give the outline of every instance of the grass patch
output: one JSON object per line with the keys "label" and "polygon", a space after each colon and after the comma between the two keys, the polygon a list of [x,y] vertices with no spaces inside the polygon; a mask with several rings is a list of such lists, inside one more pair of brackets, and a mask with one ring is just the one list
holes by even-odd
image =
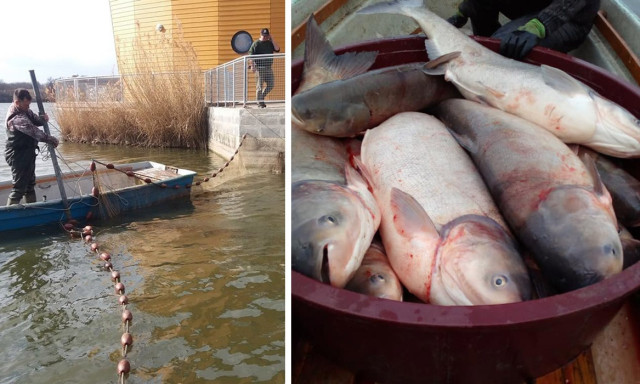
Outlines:
{"label": "grass patch", "polygon": [[180,26],[171,34],[142,34],[136,25],[136,38],[129,44],[117,42],[120,74],[120,79],[96,84],[94,80],[77,79],[83,87],[61,89],[66,94],[57,96],[56,118],[65,140],[79,142],[122,144],[150,147],[206,148],[207,142],[206,113],[203,78],[195,51],[190,43],[183,38]]}

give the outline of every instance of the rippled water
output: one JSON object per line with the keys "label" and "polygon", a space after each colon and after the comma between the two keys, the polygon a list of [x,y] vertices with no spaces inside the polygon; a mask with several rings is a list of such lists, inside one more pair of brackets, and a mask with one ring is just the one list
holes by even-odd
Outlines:
{"label": "rippled water", "polygon": [[[134,338],[133,350],[127,355],[133,367],[127,383],[280,383],[284,382],[285,353],[284,336],[284,176],[267,174],[232,179],[222,184],[193,189],[190,201],[173,202],[160,207],[97,223],[97,242],[113,255],[114,267],[120,271],[131,303],[128,307],[134,316],[131,332]],[[16,233],[0,234],[0,349],[0,383],[58,383],[117,382],[116,364],[121,358],[120,337],[123,331],[121,313],[111,280],[86,244],[70,238],[55,226]],[[86,165],[91,157],[113,162],[151,160],[195,170],[202,175],[217,169],[225,161],[214,155],[200,151],[148,149],[63,143],[59,148],[64,160]],[[0,158],[0,179],[7,179],[8,165]],[[51,173],[51,168],[39,158],[38,173]],[[4,119],[6,105],[0,103],[0,116]]]}

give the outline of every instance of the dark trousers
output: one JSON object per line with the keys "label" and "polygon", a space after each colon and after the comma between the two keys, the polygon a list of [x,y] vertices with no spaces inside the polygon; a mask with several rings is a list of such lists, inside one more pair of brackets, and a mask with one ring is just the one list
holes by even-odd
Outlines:
{"label": "dark trousers", "polygon": [[[273,72],[271,67],[257,67],[256,76],[256,97],[258,102],[262,102],[268,93],[273,89],[274,85]],[[265,86],[263,89],[263,82]]]}
{"label": "dark trousers", "polygon": [[[500,40],[532,19],[536,17],[539,11],[551,3],[551,0],[528,1],[498,0],[465,0],[460,6],[461,11],[471,19],[473,35],[484,36],[490,36]],[[548,33],[546,37],[537,45],[565,53],[578,47],[585,39],[590,30],[590,26],[580,25],[568,22],[560,27],[552,33]],[[512,20],[501,27],[498,20],[499,12]]]}
{"label": "dark trousers", "polygon": [[35,191],[35,186],[36,182],[35,171],[36,152],[35,148],[28,148],[24,149],[11,150],[5,152],[5,158],[12,171],[12,179],[13,187],[7,204],[18,204],[24,195],[27,203],[35,202],[36,198]]}

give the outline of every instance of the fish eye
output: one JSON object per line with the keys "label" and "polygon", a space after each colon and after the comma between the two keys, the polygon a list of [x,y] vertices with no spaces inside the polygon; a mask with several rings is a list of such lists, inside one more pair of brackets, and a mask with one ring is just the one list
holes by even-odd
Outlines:
{"label": "fish eye", "polygon": [[338,224],[338,221],[336,216],[332,215],[324,215],[318,219],[318,222],[322,225],[334,225]]}
{"label": "fish eye", "polygon": [[494,287],[500,288],[507,285],[508,279],[506,276],[502,275],[494,275],[492,279],[492,283]]}
{"label": "fish eye", "polygon": [[378,283],[379,281],[384,282],[385,279],[383,275],[378,273],[377,274],[373,274],[369,279],[371,283]]}

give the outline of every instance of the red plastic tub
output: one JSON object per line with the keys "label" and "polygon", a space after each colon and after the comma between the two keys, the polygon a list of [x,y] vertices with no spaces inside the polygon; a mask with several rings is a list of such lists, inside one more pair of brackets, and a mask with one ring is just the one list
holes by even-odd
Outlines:
{"label": "red plastic tub", "polygon": [[[323,355],[365,379],[383,383],[519,383],[539,377],[564,365],[588,348],[596,335],[612,318],[629,295],[640,288],[640,262],[611,278],[583,289],[546,298],[513,304],[486,306],[449,307],[407,302],[397,302],[370,297],[325,285],[292,271],[292,311],[294,335],[301,335],[310,341]],[[592,87],[599,93],[623,106],[636,116],[640,116],[640,90],[579,59],[537,47],[529,57],[530,62],[547,64],[564,70]],[[424,49],[424,36],[366,42],[338,49],[336,53],[379,50],[378,58],[372,69],[428,59]],[[302,71],[302,61],[295,61],[292,66],[292,91],[297,89]],[[498,50],[498,41],[478,37],[479,42],[493,50]],[[637,159],[624,162],[629,169],[637,168]]]}

